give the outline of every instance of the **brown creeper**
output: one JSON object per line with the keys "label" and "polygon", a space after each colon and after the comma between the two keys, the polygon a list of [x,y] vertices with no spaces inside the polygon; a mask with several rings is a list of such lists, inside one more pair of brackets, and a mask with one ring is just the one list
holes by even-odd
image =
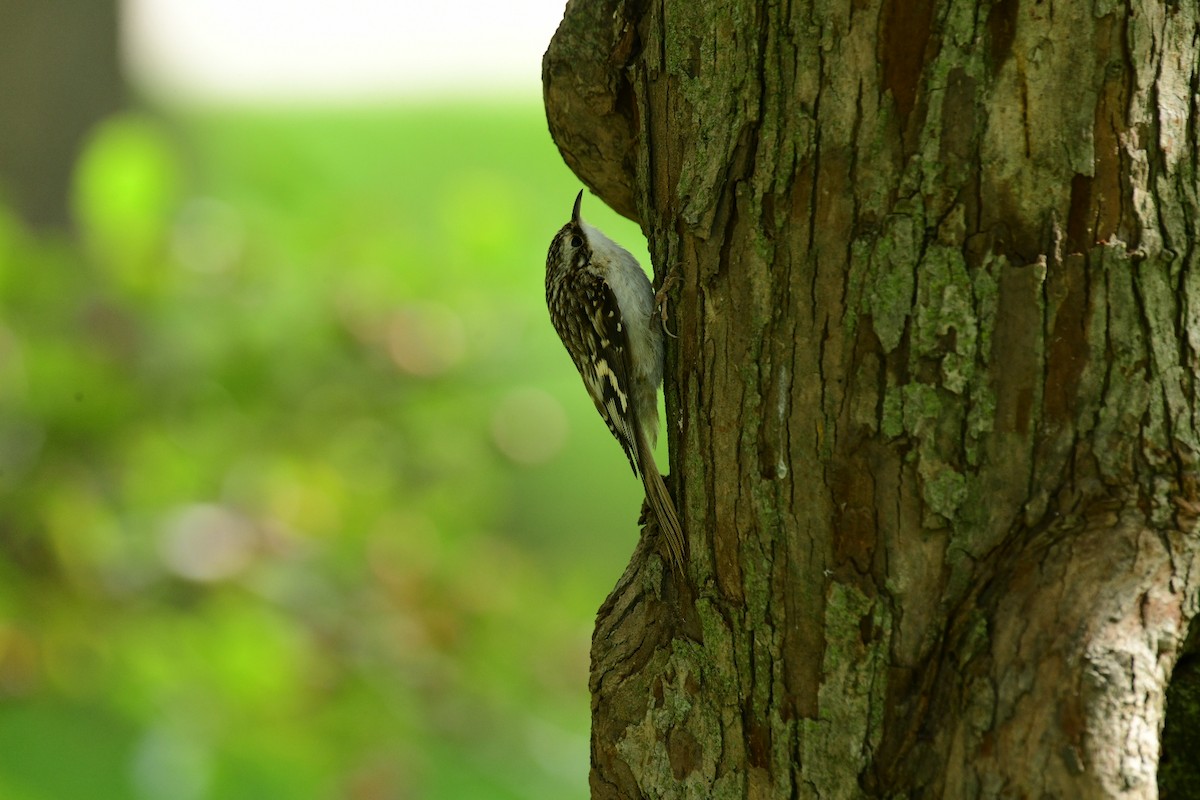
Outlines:
{"label": "brown creeper", "polygon": [[551,320],[605,423],[624,450],[636,476],[640,475],[650,505],[662,530],[672,564],[683,575],[685,544],[675,506],[652,457],[658,429],[657,390],[663,379],[663,337],[655,310],[655,293],[645,273],[632,255],[580,218],[581,191],[575,200],[571,220],[556,234],[549,248],[546,269],[546,294]]}

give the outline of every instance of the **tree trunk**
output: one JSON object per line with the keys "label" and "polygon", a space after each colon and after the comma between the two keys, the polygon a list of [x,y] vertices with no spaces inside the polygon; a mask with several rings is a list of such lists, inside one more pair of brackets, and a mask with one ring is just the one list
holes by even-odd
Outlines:
{"label": "tree trunk", "polygon": [[88,131],[101,118],[123,106],[125,89],[119,70],[117,0],[0,0],[0,127],[0,202],[12,205],[29,224],[42,228],[65,228],[70,224],[69,191],[78,151]]}
{"label": "tree trunk", "polygon": [[569,165],[614,208],[641,221],[657,272],[680,266],[666,384],[673,485],[691,550],[686,582],[663,569],[657,538],[647,539],[601,610],[593,642],[592,797],[798,798],[895,797],[1155,797],[1166,686],[1200,598],[1198,452],[1200,448],[1200,269],[1195,240],[1200,211],[1200,10],[1179,0],[915,0],[708,1],[572,0],[543,63],[549,126]]}

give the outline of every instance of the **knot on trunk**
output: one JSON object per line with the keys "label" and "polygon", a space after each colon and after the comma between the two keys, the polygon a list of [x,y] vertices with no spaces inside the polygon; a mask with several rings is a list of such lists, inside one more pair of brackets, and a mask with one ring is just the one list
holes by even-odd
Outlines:
{"label": "knot on trunk", "polygon": [[627,74],[628,61],[638,48],[638,31],[627,15],[626,3],[616,0],[589,3],[569,2],[562,20],[543,58],[542,79],[548,126],[553,139],[569,168],[594,192],[618,213],[639,222],[633,189],[635,181],[637,113]]}

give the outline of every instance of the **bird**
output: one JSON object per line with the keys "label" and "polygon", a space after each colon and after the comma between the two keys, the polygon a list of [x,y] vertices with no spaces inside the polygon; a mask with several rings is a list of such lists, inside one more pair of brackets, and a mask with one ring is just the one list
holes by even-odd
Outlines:
{"label": "bird", "polygon": [[624,451],[635,475],[641,478],[649,504],[663,535],[671,565],[680,575],[684,574],[686,546],[675,505],[652,456],[658,432],[657,392],[664,375],[664,339],[656,309],[657,299],[652,284],[633,255],[581,218],[582,189],[575,199],[571,219],[552,238],[546,262],[546,299],[551,321],[603,420]]}

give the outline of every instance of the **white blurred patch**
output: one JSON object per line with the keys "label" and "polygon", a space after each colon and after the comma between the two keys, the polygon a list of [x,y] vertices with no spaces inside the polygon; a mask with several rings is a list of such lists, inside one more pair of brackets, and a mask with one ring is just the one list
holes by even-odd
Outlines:
{"label": "white blurred patch", "polygon": [[253,525],[244,517],[220,505],[200,503],[187,506],[174,513],[165,525],[160,542],[160,556],[168,569],[181,577],[198,582],[213,582],[233,577],[245,569],[253,559],[257,548],[257,536]]}
{"label": "white blurred patch", "polygon": [[566,414],[558,400],[542,390],[530,387],[512,390],[503,397],[492,416],[491,429],[493,441],[502,454],[518,464],[535,465],[548,462],[560,452],[566,442],[568,427]]}
{"label": "white blurred patch", "polygon": [[505,91],[532,99],[540,98],[540,60],[564,12],[565,0],[460,0],[454,3],[433,3],[410,0],[344,0],[338,4],[318,0],[122,0],[122,36],[126,64],[134,81],[141,89],[167,101],[311,101],[343,103],[449,93],[486,96]]}

